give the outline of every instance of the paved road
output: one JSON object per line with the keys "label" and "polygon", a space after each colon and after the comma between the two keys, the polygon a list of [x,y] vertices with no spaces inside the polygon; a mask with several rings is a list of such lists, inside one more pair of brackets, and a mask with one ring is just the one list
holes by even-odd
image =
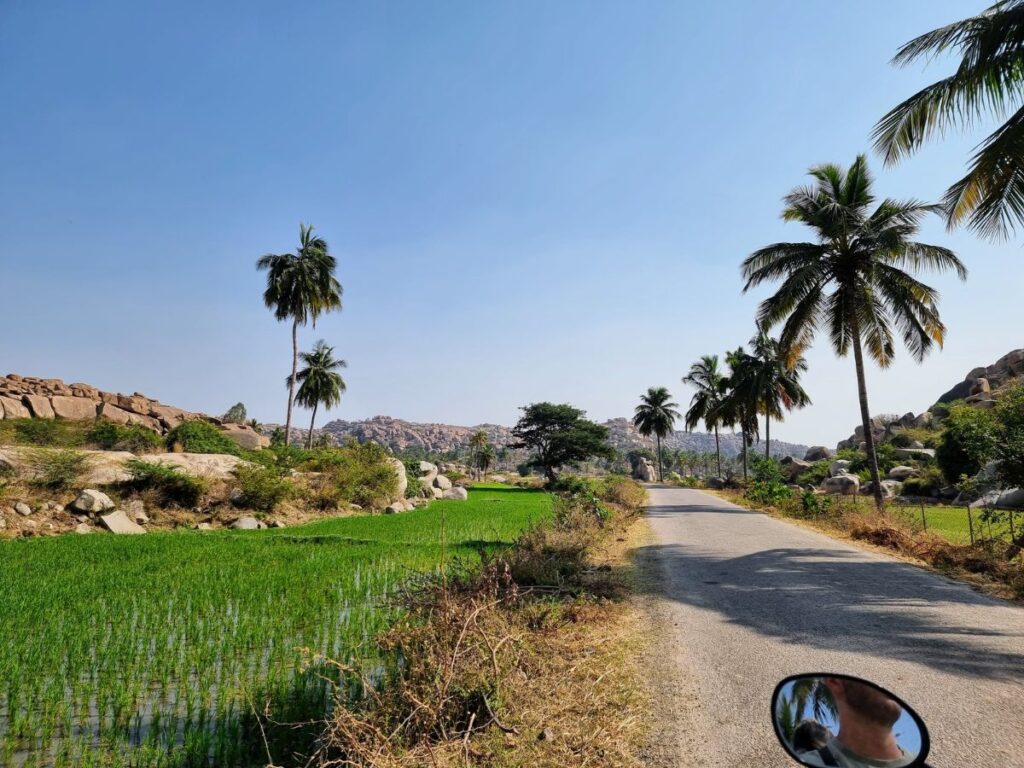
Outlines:
{"label": "paved road", "polygon": [[778,747],[768,719],[769,699],[776,681],[791,673],[828,670],[864,676],[900,694],[923,716],[932,734],[931,765],[940,767],[1001,768],[1024,765],[1024,609],[980,595],[968,587],[885,556],[859,549],[798,526],[739,508],[701,491],[651,487],[649,516],[655,539],[643,552],[658,576],[659,607],[668,635],[665,647],[686,678],[686,695],[695,694],[699,706],[690,709],[687,742],[679,763],[707,766],[794,766]]}

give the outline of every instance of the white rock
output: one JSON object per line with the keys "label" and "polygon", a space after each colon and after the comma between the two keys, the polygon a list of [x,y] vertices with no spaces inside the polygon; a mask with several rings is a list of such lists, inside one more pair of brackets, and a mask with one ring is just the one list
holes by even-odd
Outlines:
{"label": "white rock", "polygon": [[898,480],[904,480],[917,474],[918,470],[912,466],[901,465],[892,468],[887,475],[889,479]]}
{"label": "white rock", "polygon": [[464,501],[468,499],[468,491],[463,487],[455,487],[443,492],[442,499],[449,500],[455,500]]}
{"label": "white rock", "polygon": [[851,464],[850,460],[835,460],[830,465],[830,476],[835,477],[844,474],[848,474],[848,470]]}
{"label": "white rock", "polygon": [[32,514],[32,510],[30,506],[23,502],[19,502],[14,505],[15,512],[21,515],[26,517]]}
{"label": "white rock", "polygon": [[833,477],[825,478],[820,487],[824,491],[828,493],[846,495],[855,495],[859,492],[860,482],[859,477],[849,474],[841,474]]}
{"label": "white rock", "polygon": [[107,495],[99,491],[92,489],[84,489],[71,504],[72,508],[81,512],[91,513],[104,512],[114,509],[115,505]]}
{"label": "white rock", "polygon": [[101,522],[111,533],[126,535],[136,535],[145,533],[145,529],[132,520],[121,510],[115,510],[99,518]]}
{"label": "white rock", "polygon": [[93,529],[86,523],[82,522],[77,525],[75,529],[75,534],[89,534],[93,533]]}
{"label": "white rock", "polygon": [[925,460],[934,458],[935,454],[935,449],[903,448],[896,448],[894,452],[895,457],[901,459],[912,459]]}
{"label": "white rock", "polygon": [[452,488],[452,482],[448,478],[443,475],[438,474],[434,479],[433,485],[443,491],[446,491]]}
{"label": "white rock", "polygon": [[165,454],[149,454],[138,457],[140,460],[175,467],[187,474],[217,480],[225,480],[232,479],[234,471],[240,466],[248,464],[236,456],[225,454],[169,453]]}
{"label": "white rock", "polygon": [[261,530],[266,528],[266,525],[262,522],[251,516],[245,516],[232,523],[231,528],[238,530]]}
{"label": "white rock", "polygon": [[394,469],[398,478],[398,483],[395,494],[395,499],[400,499],[404,498],[408,487],[408,479],[406,469],[404,463],[400,460],[394,457],[390,457],[386,460]]}

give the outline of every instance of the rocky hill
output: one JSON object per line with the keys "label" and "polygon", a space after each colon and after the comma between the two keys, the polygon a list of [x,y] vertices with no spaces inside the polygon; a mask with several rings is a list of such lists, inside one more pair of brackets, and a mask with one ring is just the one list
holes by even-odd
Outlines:
{"label": "rocky hill", "polygon": [[[330,435],[338,442],[351,437],[363,442],[373,441],[397,451],[419,449],[430,454],[446,454],[466,447],[472,434],[478,431],[484,431],[493,445],[500,447],[513,443],[511,428],[502,425],[484,424],[470,427],[431,423],[416,423],[384,416],[378,416],[359,421],[335,420],[324,425],[321,431]],[[609,442],[618,450],[624,453],[632,449],[653,446],[653,441],[640,435],[630,420],[622,417],[604,422],[609,430]],[[668,448],[698,452],[712,452],[715,448],[714,434],[678,432],[666,439],[665,444]],[[803,457],[808,447],[772,440],[772,454],[780,456],[791,455]],[[739,454],[741,443],[739,435],[724,432],[721,436],[722,455],[731,456]]]}

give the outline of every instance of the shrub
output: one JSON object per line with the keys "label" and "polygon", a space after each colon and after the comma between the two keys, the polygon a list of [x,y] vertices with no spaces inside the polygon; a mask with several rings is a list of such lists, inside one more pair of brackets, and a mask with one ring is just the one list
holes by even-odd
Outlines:
{"label": "shrub", "polygon": [[229,454],[238,455],[240,451],[239,446],[222,432],[213,424],[205,421],[196,420],[184,422],[173,429],[166,435],[166,446],[172,450],[179,446],[182,451],[193,453],[218,454]]}
{"label": "shrub", "polygon": [[897,448],[909,448],[913,441],[912,437],[904,432],[898,432],[892,437],[891,442],[892,445]]}
{"label": "shrub", "polygon": [[933,496],[945,485],[945,479],[941,470],[935,466],[921,468],[919,476],[907,478],[904,482],[902,488],[903,495],[914,496]]}
{"label": "shrub", "polygon": [[997,478],[1008,487],[1024,487],[1024,384],[1018,384],[1005,394],[996,409],[996,417],[999,423],[999,445],[997,451],[998,461]]}
{"label": "shrub", "polygon": [[644,488],[638,483],[623,475],[609,475],[603,481],[602,498],[608,502],[617,504],[629,511],[634,512],[639,511],[645,504],[647,500],[647,494]]}
{"label": "shrub", "polygon": [[234,471],[238,493],[235,503],[242,507],[264,512],[272,512],[283,501],[291,497],[295,491],[293,484],[274,469],[256,465],[241,465]]}
{"label": "shrub", "polygon": [[188,475],[173,467],[162,464],[133,459],[126,462],[125,468],[133,477],[125,484],[137,490],[151,490],[157,493],[163,504],[190,507],[196,506],[210,487],[205,479]]}
{"label": "shrub", "polygon": [[9,443],[51,447],[63,447],[70,448],[82,446],[84,442],[85,425],[81,422],[25,418],[17,419],[0,420],[0,443]]}
{"label": "shrub", "polygon": [[937,464],[949,482],[957,482],[962,475],[973,476],[977,474],[988,460],[994,456],[997,442],[997,420],[993,413],[961,404],[952,407],[944,423],[945,429],[936,453]]}
{"label": "shrub", "polygon": [[33,473],[32,483],[51,490],[65,490],[73,486],[86,471],[90,463],[90,458],[87,454],[71,449],[37,449],[29,452],[27,458]]}
{"label": "shrub", "polygon": [[814,518],[826,515],[833,509],[833,498],[828,495],[820,495],[810,491],[805,491],[793,497],[784,503],[783,508],[786,513],[794,517],[803,518]]}
{"label": "shrub", "polygon": [[120,425],[106,421],[99,421],[89,432],[87,438],[90,442],[105,450],[112,450],[129,451],[137,453],[149,452],[159,448],[163,445],[163,439],[155,432],[139,425]]}
{"label": "shrub", "polygon": [[775,459],[761,457],[753,461],[751,481],[745,493],[746,498],[756,503],[776,505],[789,498],[793,494],[784,482],[781,467]]}
{"label": "shrub", "polygon": [[830,467],[831,461],[827,459],[823,459],[816,462],[807,470],[797,477],[796,482],[801,485],[819,485],[826,478],[830,475]]}
{"label": "shrub", "polygon": [[[361,443],[351,441],[341,448],[324,448],[311,452],[303,468],[323,473],[319,483],[317,504],[322,505],[344,501],[365,506],[380,507],[396,495],[398,480],[393,468],[387,460],[390,456],[384,448],[373,442]],[[412,477],[410,483],[418,482]]]}

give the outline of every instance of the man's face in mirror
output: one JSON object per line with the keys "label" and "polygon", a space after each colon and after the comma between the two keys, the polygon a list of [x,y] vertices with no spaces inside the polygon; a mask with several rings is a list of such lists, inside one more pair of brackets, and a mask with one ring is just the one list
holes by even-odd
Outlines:
{"label": "man's face in mirror", "polygon": [[825,683],[839,704],[845,704],[851,713],[861,719],[880,726],[891,728],[899,718],[902,711],[900,705],[887,695],[871,686],[856,681],[825,677]]}

